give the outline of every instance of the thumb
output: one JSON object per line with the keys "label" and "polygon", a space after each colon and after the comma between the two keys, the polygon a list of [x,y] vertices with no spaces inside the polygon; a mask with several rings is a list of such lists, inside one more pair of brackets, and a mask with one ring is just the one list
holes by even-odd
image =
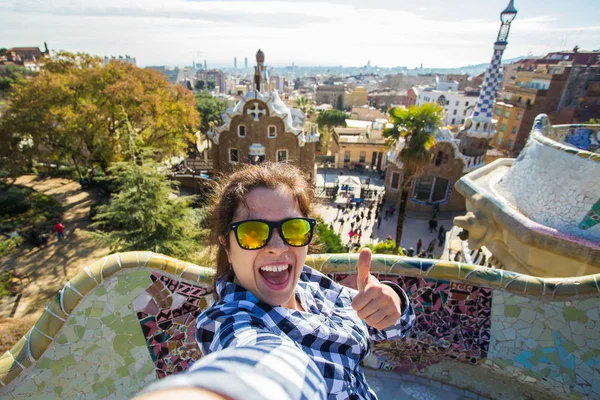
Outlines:
{"label": "thumb", "polygon": [[368,248],[363,248],[360,253],[357,266],[357,289],[362,292],[365,288],[370,276],[371,258],[371,250]]}

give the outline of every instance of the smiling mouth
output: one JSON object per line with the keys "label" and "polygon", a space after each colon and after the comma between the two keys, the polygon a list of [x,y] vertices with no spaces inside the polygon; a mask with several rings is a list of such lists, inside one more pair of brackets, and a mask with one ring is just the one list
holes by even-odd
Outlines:
{"label": "smiling mouth", "polygon": [[264,281],[267,286],[273,290],[281,290],[285,288],[290,280],[291,276],[291,270],[292,268],[291,264],[279,264],[277,265],[270,265],[264,266],[259,269],[259,272]]}

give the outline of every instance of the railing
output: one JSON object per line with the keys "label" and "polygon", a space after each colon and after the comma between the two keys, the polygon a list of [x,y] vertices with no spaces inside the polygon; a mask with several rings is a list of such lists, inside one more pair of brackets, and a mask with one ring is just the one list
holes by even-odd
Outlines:
{"label": "railing", "polygon": [[463,158],[465,163],[465,167],[463,168],[463,172],[469,172],[482,166],[485,165],[486,154],[478,156],[469,156],[463,155]]}
{"label": "railing", "polygon": [[[593,386],[593,373],[587,373],[600,364],[600,356],[595,353],[600,334],[596,328],[600,321],[597,311],[600,275],[566,278],[542,278],[462,263],[374,254],[370,271],[376,278],[396,281],[407,293],[417,316],[415,325],[405,340],[376,343],[373,348],[376,366],[426,375],[433,379],[444,380],[435,369],[427,370],[428,366],[444,361],[459,364],[477,365],[472,375],[485,368],[488,374],[498,374],[513,378],[516,386],[522,381],[553,394],[594,398],[600,397],[600,388]],[[0,395],[4,398],[26,398],[34,395],[45,398],[104,397],[128,398],[156,379],[186,369],[201,356],[194,335],[195,317],[212,303],[212,282],[214,270],[150,252],[130,252],[110,255],[84,268],[65,285],[24,338],[0,358]],[[335,282],[352,286],[359,254],[316,254],[307,256],[307,265],[331,277]],[[453,374],[445,381],[459,386],[470,387],[474,375],[460,376]],[[477,392],[490,397],[493,388],[482,386]]]}

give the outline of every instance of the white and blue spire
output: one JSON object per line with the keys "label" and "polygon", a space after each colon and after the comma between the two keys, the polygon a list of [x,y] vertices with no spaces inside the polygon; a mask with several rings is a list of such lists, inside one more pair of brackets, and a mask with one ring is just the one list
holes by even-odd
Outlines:
{"label": "white and blue spire", "polygon": [[496,120],[493,119],[495,97],[501,80],[501,65],[503,52],[506,48],[510,25],[516,16],[517,12],[514,6],[514,0],[510,0],[509,4],[501,14],[501,26],[498,33],[497,40],[494,44],[494,53],[491,62],[485,72],[481,90],[472,115],[468,117],[463,128],[468,136],[484,138],[492,138],[496,133]]}

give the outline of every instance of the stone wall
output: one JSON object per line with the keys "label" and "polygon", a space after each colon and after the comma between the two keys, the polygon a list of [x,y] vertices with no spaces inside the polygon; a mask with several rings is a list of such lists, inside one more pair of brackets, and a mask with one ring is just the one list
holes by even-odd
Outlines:
{"label": "stone wall", "polygon": [[[503,379],[512,378],[510,391],[544,400],[550,392],[554,398],[597,398],[600,393],[600,328],[598,276],[557,279],[542,279],[478,266],[424,259],[374,255],[371,271],[381,279],[395,280],[406,290],[417,315],[416,326],[405,340],[376,343],[368,365],[421,375],[467,388],[485,396],[498,397],[494,393],[502,392]],[[153,381],[185,369],[201,356],[194,340],[195,317],[213,302],[210,286],[212,270],[149,252],[113,254],[84,269],[63,288],[31,331],[12,349],[0,358],[0,396],[7,399],[104,398],[128,398]],[[350,282],[356,269],[357,254],[309,255],[306,264],[327,274],[337,281]],[[473,386],[476,377],[485,371],[491,384]]]}

